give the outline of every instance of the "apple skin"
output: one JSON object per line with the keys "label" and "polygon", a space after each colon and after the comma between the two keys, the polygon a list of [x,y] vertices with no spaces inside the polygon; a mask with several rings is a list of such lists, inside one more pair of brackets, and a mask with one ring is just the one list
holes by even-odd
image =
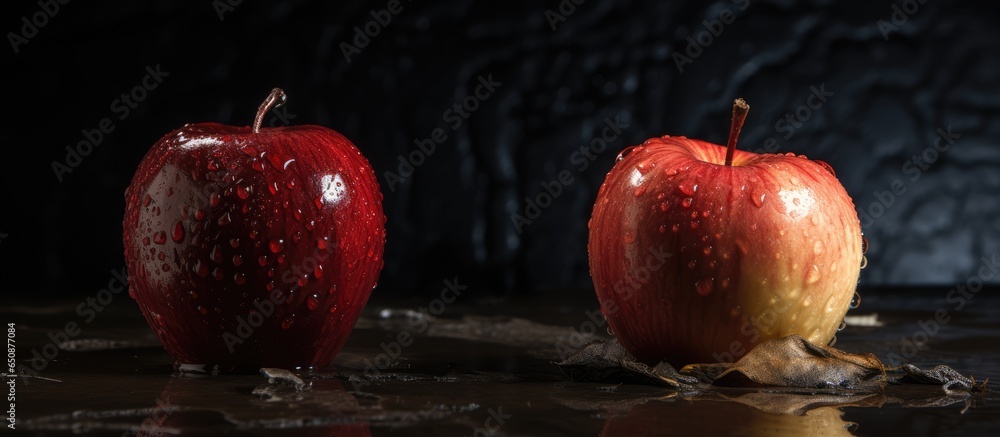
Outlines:
{"label": "apple skin", "polygon": [[860,223],[852,201],[828,164],[789,154],[756,154],[735,149],[732,167],[724,165],[727,147],[692,139],[664,135],[623,151],[601,186],[589,225],[588,259],[600,306],[619,342],[640,361],[651,364],[665,360],[674,365],[737,360],[760,342],[796,333],[816,344],[827,344],[834,337],[854,296],[863,255]]}
{"label": "apple skin", "polygon": [[323,127],[310,125],[259,129],[204,123],[185,126],[162,137],[141,162],[126,193],[123,239],[129,280],[129,292],[176,365],[215,365],[220,369],[269,367],[300,368],[328,366],[343,346],[368,299],[382,267],[386,220],[381,206],[382,196],[373,169],[357,148],[341,134]]}

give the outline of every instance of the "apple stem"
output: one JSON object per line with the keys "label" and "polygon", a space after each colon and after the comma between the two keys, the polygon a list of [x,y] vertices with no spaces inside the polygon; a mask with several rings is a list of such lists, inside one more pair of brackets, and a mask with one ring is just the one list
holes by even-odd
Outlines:
{"label": "apple stem", "polygon": [[253,133],[258,133],[264,117],[266,113],[270,111],[273,108],[283,106],[287,98],[285,92],[280,88],[274,88],[259,107],[253,125]]}
{"label": "apple stem", "polygon": [[727,143],[727,152],[725,162],[725,166],[731,166],[739,135],[750,108],[744,99],[738,97],[733,104],[732,120]]}

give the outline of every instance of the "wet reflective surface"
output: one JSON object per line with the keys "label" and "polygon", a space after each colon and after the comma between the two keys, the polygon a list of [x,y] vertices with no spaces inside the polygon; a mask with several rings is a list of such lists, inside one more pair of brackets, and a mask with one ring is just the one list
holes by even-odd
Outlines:
{"label": "wet reflective surface", "polygon": [[[119,297],[87,324],[76,313],[77,301],[63,304],[11,303],[0,310],[0,322],[16,323],[17,362],[52,380],[16,378],[17,431],[40,435],[67,435],[84,431],[96,435],[214,435],[227,432],[250,435],[490,435],[621,435],[709,433],[713,435],[995,435],[1000,429],[1000,397],[994,390],[982,395],[949,394],[937,386],[901,385],[876,393],[733,389],[693,393],[640,385],[571,382],[552,363],[589,340],[608,337],[606,327],[587,318],[596,305],[591,291],[567,294],[565,299],[527,297],[477,303],[470,289],[446,306],[439,301],[372,301],[331,371],[283,375],[281,371],[217,376],[182,375],[172,369],[167,356],[132,301]],[[865,303],[848,315],[878,314],[879,327],[849,326],[838,334],[837,347],[852,352],[873,352],[888,364],[901,357],[921,367],[944,363],[977,380],[1000,377],[1000,299],[993,290],[979,291],[959,309],[946,289],[861,291]],[[79,323],[79,333],[67,335],[63,329],[68,321]],[[46,344],[65,335],[70,340],[57,350]]]}

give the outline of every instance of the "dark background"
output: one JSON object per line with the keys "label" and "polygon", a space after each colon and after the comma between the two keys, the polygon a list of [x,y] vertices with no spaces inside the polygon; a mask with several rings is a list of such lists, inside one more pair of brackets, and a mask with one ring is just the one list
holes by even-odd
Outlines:
{"label": "dark background", "polygon": [[[0,211],[0,255],[4,293],[22,295],[89,295],[106,284],[112,269],[122,267],[121,228],[123,192],[142,156],[162,135],[186,123],[210,121],[249,125],[258,105],[273,86],[285,88],[292,124],[321,124],[341,132],[357,144],[380,175],[388,224],[386,263],[376,294],[435,294],[443,278],[457,276],[481,291],[502,294],[590,288],[586,249],[587,221],[599,186],[619,149],[667,133],[725,142],[732,99],[744,96],[752,106],[740,147],[755,150],[774,137],[779,151],[800,153],[830,162],[858,207],[875,215],[863,227],[872,244],[863,285],[947,285],[973,276],[983,257],[1000,252],[1000,8],[996,3],[927,1],[886,37],[877,22],[893,23],[893,5],[913,7],[917,1],[823,1],[675,2],[586,0],[552,30],[545,10],[558,11],[559,2],[403,1],[404,9],[347,63],[341,49],[386,1],[243,3],[220,15],[210,1],[182,4],[169,1],[66,4],[15,54],[9,43],[2,48],[5,125]],[[566,168],[576,181],[533,223],[517,233],[510,214],[524,211],[524,200]],[[391,191],[383,174],[440,126],[449,136],[410,178]],[[51,166],[104,117],[113,117],[116,128],[60,183]],[[444,111],[474,91],[481,75],[503,83],[457,130],[441,119]],[[583,171],[570,161],[573,153],[599,135],[607,117],[629,123],[624,132]],[[110,108],[111,102],[141,83],[147,66],[170,73],[123,121]],[[914,182],[904,164],[933,145],[939,126],[961,135],[952,147],[929,162]],[[672,55],[684,51],[728,8],[736,18],[680,71]],[[775,123],[805,104],[813,86],[834,93],[791,133]],[[36,1],[6,5],[0,31],[21,33],[22,20],[42,10]],[[880,209],[875,192],[888,190],[895,179],[907,189]]]}

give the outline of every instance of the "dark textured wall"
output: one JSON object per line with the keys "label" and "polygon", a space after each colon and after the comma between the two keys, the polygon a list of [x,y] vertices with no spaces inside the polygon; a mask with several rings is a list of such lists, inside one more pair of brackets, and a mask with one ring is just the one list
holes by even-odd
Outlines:
{"label": "dark textured wall", "polygon": [[[4,270],[4,290],[90,294],[110,278],[109,270],[122,265],[120,236],[124,189],[144,152],[162,135],[184,123],[210,121],[246,125],[271,87],[282,86],[290,96],[284,121],[327,125],[357,142],[380,175],[388,218],[388,245],[380,293],[427,293],[445,277],[457,276],[478,287],[499,292],[590,287],[586,258],[586,224],[597,190],[619,149],[653,136],[672,134],[725,142],[732,99],[743,96],[753,106],[741,141],[742,148],[801,153],[830,162],[859,207],[872,248],[862,282],[869,285],[949,284],[971,276],[982,258],[1000,252],[1000,9],[995,3],[928,1],[781,1],[663,2],[587,0],[571,10],[558,2],[408,2],[348,63],[342,48],[388,1],[260,4],[248,2],[217,10],[224,0],[184,7],[167,1],[93,5],[74,2],[63,5],[27,43],[2,48],[8,138],[4,145],[0,256]],[[50,165],[105,117],[112,117],[116,127],[78,167],[58,181]],[[518,228],[510,218],[564,169],[574,180],[533,222]],[[156,65],[169,75],[123,118],[111,107]],[[448,136],[403,182],[387,176],[438,127]],[[34,1],[6,7],[1,30],[17,33],[42,8]],[[475,92],[481,77],[501,84],[462,119],[448,109]],[[595,142],[610,119],[624,126],[607,144]],[[961,136],[934,149],[939,128]]]}

